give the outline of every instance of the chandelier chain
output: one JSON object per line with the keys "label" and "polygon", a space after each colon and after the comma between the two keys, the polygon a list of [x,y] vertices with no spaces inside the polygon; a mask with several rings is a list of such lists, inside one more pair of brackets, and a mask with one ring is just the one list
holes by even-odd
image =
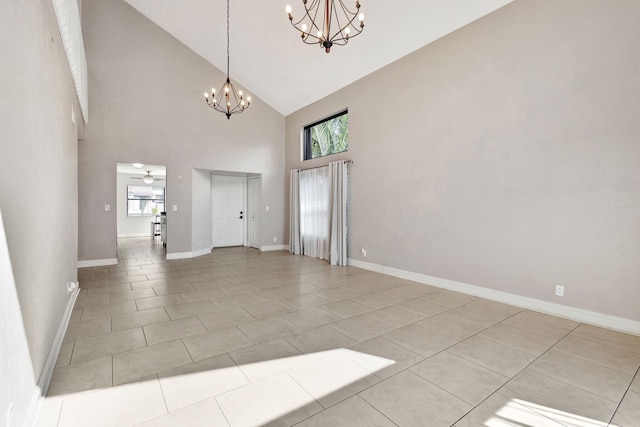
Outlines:
{"label": "chandelier chain", "polygon": [[205,92],[204,97],[207,105],[213,109],[226,115],[227,119],[230,119],[231,115],[243,112],[251,106],[251,97],[244,94],[242,90],[236,90],[230,79],[230,0],[227,0],[226,31],[227,74],[225,83],[217,94],[215,88],[211,89],[211,93]]}
{"label": "chandelier chain", "polygon": [[230,37],[229,24],[230,20],[229,3],[230,0],[227,0],[227,26],[226,30],[227,40],[227,77],[231,76],[230,75],[230,46]]}

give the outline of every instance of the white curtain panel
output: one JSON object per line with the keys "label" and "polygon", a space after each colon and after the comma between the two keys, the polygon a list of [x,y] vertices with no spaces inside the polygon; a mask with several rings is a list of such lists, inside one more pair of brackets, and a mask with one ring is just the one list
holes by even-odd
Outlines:
{"label": "white curtain panel", "polygon": [[290,171],[290,213],[289,252],[293,254],[299,255],[302,253],[301,249],[302,246],[300,230],[300,210],[299,187],[299,169],[294,169]]}
{"label": "white curtain panel", "polygon": [[289,252],[295,254],[301,254],[317,258],[328,260],[331,265],[347,265],[348,166],[344,161],[336,161],[327,166],[305,170],[295,169],[290,171],[290,233]]}
{"label": "white curtain panel", "polygon": [[331,185],[329,193],[330,215],[329,231],[330,251],[330,255],[329,260],[331,265],[347,265],[347,216],[348,196],[347,192],[348,186],[348,169],[347,165],[344,161],[330,162],[329,169],[330,181]]}
{"label": "white curtain panel", "polygon": [[329,195],[330,185],[329,166],[306,170],[300,170],[299,175],[300,223],[300,231],[302,243],[302,254],[321,259],[329,260]]}

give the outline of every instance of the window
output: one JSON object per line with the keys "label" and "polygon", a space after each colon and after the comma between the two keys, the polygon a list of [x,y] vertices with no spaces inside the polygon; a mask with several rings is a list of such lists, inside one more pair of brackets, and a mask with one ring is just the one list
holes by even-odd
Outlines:
{"label": "window", "polygon": [[328,118],[304,127],[303,138],[303,160],[309,160],[324,156],[343,152],[348,150],[348,109]]}
{"label": "window", "polygon": [[127,216],[134,217],[151,217],[165,211],[165,188],[161,187],[141,186],[127,186]]}

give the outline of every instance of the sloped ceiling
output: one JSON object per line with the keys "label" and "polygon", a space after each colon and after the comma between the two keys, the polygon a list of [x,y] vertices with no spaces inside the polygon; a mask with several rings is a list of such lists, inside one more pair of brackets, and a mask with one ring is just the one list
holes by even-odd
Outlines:
{"label": "sloped ceiling", "polygon": [[[507,4],[513,0],[361,0],[361,11],[366,15],[364,32],[345,46],[335,46],[328,55],[319,47],[301,43],[298,32],[292,28],[285,12],[286,4],[292,5],[294,17],[300,17],[303,11],[302,0],[233,0],[230,5],[231,20],[230,73],[232,80],[252,95],[256,95],[285,116],[330,94],[378,69]],[[219,69],[226,70],[226,0],[124,0]],[[220,87],[223,82],[211,81],[212,86]],[[393,88],[380,88],[382,93]]]}

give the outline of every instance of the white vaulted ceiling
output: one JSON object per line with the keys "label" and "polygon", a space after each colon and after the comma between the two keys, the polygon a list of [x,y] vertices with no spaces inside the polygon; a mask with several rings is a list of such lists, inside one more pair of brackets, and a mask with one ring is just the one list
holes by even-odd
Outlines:
{"label": "white vaulted ceiling", "polygon": [[[231,39],[231,78],[251,94],[259,97],[281,113],[287,115],[327,95],[481,17],[512,1],[511,0],[361,0],[361,10],[365,15],[365,28],[361,35],[353,39],[345,46],[335,46],[328,55],[320,47],[307,45],[301,42],[299,34],[290,24],[285,11],[286,4],[292,5],[294,18],[300,17],[303,10],[302,0],[231,0]],[[226,70],[226,0],[124,0],[158,25],[221,70]],[[211,81],[212,85],[219,86],[223,82]]]}

